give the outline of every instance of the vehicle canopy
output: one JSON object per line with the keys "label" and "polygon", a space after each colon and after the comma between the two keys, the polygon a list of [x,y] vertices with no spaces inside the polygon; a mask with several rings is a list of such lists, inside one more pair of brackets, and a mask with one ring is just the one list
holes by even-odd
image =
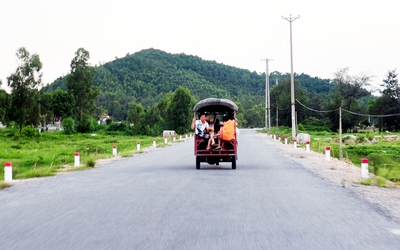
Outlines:
{"label": "vehicle canopy", "polygon": [[195,105],[193,109],[194,113],[200,113],[211,112],[223,114],[232,115],[232,117],[236,117],[236,114],[238,110],[238,106],[232,101],[228,99],[212,98],[208,98],[202,100]]}

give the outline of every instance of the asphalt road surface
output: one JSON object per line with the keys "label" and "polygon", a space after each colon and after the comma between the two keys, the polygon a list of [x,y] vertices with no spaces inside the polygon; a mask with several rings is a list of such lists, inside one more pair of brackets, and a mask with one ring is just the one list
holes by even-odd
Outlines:
{"label": "asphalt road surface", "polygon": [[290,159],[283,156],[279,149],[268,146],[255,130],[242,130],[239,139],[237,169],[232,171],[230,163],[222,163],[218,166],[201,163],[201,169],[196,171],[192,138],[164,148],[156,148],[149,152],[118,160],[91,170],[21,182],[10,188],[0,191],[0,249],[230,249],[400,249],[400,225],[381,214],[370,205],[343,188],[318,177]]}

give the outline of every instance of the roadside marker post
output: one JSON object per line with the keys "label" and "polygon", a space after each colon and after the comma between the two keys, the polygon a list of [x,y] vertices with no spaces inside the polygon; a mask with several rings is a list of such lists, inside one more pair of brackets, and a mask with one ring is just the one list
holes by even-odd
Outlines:
{"label": "roadside marker post", "polygon": [[176,136],[173,137],[173,142],[177,141],[176,140]]}
{"label": "roadside marker post", "polygon": [[113,156],[117,156],[117,147],[115,144],[113,147]]}
{"label": "roadside marker post", "polygon": [[156,139],[153,139],[153,147],[156,147]]}
{"label": "roadside marker post", "polygon": [[188,134],[185,134],[185,138],[187,139],[188,138]]}
{"label": "roadside marker post", "polygon": [[294,140],[294,148],[297,148],[297,140]]}
{"label": "roadside marker post", "polygon": [[368,159],[366,158],[362,158],[361,165],[361,173],[362,179],[368,179],[369,177]]}
{"label": "roadside marker post", "polygon": [[179,140],[182,140],[182,135],[180,135],[179,138]]}
{"label": "roadside marker post", "polygon": [[306,143],[306,152],[310,152],[310,143],[308,140]]}
{"label": "roadside marker post", "polygon": [[274,134],[274,140],[276,140],[276,134]]}
{"label": "roadside marker post", "polygon": [[137,151],[140,151],[140,142],[137,142]]}
{"label": "roadside marker post", "polygon": [[279,136],[278,139],[279,142],[281,142],[281,136]]}
{"label": "roadside marker post", "polygon": [[12,163],[10,162],[5,162],[4,173],[4,181],[7,182],[11,182],[12,180]]}
{"label": "roadside marker post", "polygon": [[166,135],[164,138],[164,143],[167,144],[168,142],[168,137]]}
{"label": "roadside marker post", "polygon": [[74,159],[74,166],[76,167],[80,166],[80,156],[79,152],[75,152]]}
{"label": "roadside marker post", "polygon": [[285,145],[289,144],[288,143],[288,138],[289,137],[285,136],[285,140],[283,141],[285,141]]}
{"label": "roadside marker post", "polygon": [[330,147],[328,146],[327,145],[325,153],[326,157],[326,161],[330,161]]}

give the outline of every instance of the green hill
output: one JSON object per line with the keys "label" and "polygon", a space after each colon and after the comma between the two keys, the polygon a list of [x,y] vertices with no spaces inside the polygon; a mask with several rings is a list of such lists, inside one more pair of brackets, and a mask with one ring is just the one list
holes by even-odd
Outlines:
{"label": "green hill", "polygon": [[[134,101],[140,103],[145,107],[151,107],[169,92],[174,91],[180,86],[187,87],[197,99],[212,97],[231,99],[240,103],[265,104],[265,73],[261,74],[211,61],[204,60],[197,56],[181,54],[172,54],[154,49],[146,49],[131,55],[126,56],[96,67],[97,71],[94,81],[94,85],[100,88],[101,92],[97,100],[97,105],[103,107],[109,114],[122,121],[126,116],[126,112],[129,102]],[[328,79],[324,80],[316,77],[312,78],[306,74],[296,75],[296,80],[300,82],[300,87],[304,88],[309,92],[313,92],[326,95],[334,85]],[[51,84],[45,87],[45,91],[53,91],[59,88],[65,89],[65,77],[60,77]],[[289,73],[283,74],[273,71],[270,75],[271,88],[275,84],[276,78],[280,82],[291,78]]]}

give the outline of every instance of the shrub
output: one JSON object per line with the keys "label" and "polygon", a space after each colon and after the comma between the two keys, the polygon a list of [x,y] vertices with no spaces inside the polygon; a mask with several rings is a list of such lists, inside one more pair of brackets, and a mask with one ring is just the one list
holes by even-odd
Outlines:
{"label": "shrub", "polygon": [[16,135],[19,135],[18,127],[14,121],[13,121],[11,122],[10,122],[8,126],[6,128],[6,133],[8,137],[12,137]]}
{"label": "shrub", "polygon": [[38,130],[32,126],[28,125],[29,126],[25,126],[22,130],[22,135],[26,137],[32,138],[33,137],[40,137],[40,134]]}
{"label": "shrub", "polygon": [[298,124],[298,131],[306,132],[304,131],[306,131],[305,127],[301,124]]}
{"label": "shrub", "polygon": [[73,118],[69,117],[65,119],[62,122],[62,124],[64,131],[65,134],[71,134],[75,132],[75,123]]}
{"label": "shrub", "polygon": [[93,159],[89,159],[86,164],[87,166],[92,168],[95,167],[95,161]]}
{"label": "shrub", "polygon": [[119,131],[123,132],[127,129],[127,125],[124,123],[118,122],[114,122],[107,126],[106,131]]}
{"label": "shrub", "polygon": [[85,114],[79,122],[77,126],[77,131],[81,133],[85,133],[94,131],[96,122],[93,119],[86,115]]}
{"label": "shrub", "polygon": [[365,142],[365,137],[361,135],[359,135],[357,139],[358,144],[359,143],[361,143]]}

